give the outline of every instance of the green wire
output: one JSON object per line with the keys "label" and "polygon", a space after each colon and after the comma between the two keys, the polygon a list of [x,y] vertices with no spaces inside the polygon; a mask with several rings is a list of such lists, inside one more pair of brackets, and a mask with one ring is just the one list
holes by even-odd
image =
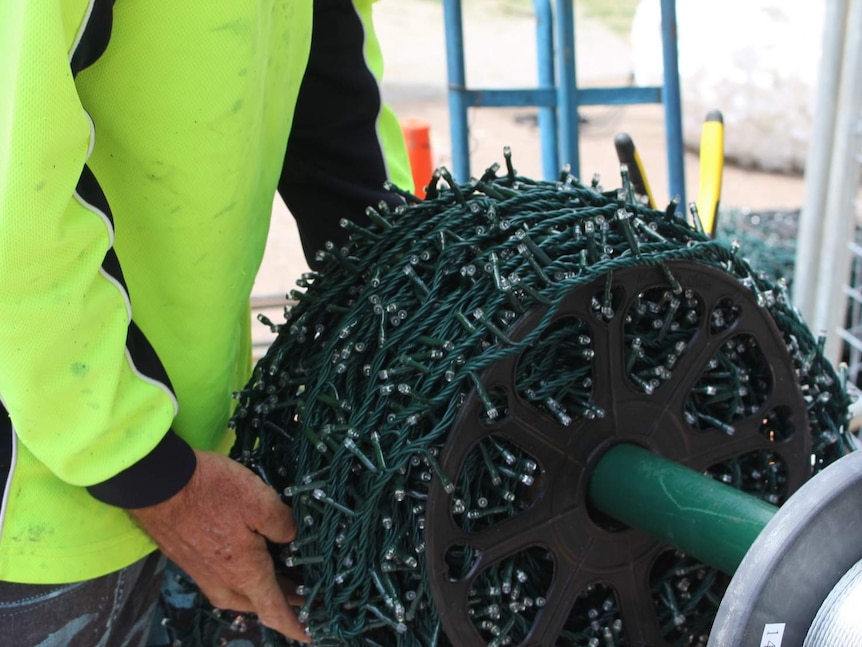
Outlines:
{"label": "green wire", "polygon": [[[789,348],[809,409],[816,470],[843,455],[847,398],[842,385],[774,278],[755,273],[738,252],[692,229],[670,209],[663,212],[621,202],[617,192],[601,193],[565,175],[557,182],[542,182],[508,173],[498,177],[493,166],[478,182],[458,185],[443,171],[427,200],[396,209],[372,208],[368,227],[347,224],[351,240],[340,250],[329,244],[322,253],[325,269],[303,278],[273,344],[238,397],[233,456],[258,471],[292,505],[298,524],[298,541],[277,551],[279,572],[295,562],[305,583],[324,583],[313,601],[302,609],[315,644],[403,646],[447,644],[430,593],[424,548],[424,512],[430,484],[442,475],[437,461],[463,401],[484,369],[505,357],[520,356],[514,380],[520,397],[562,424],[604,415],[593,403],[592,365],[598,362],[588,323],[574,318],[551,321],[565,295],[578,286],[606,277],[593,305],[597,317],[625,316],[625,369],[632,382],[657,398],[689,341],[708,315],[695,297],[681,292],[664,264],[685,259],[724,271],[764,299]],[[453,488],[451,516],[467,532],[476,532],[516,516],[529,506],[529,493],[537,468],[530,454],[504,439],[489,436],[469,452],[459,474],[443,475]],[[534,547],[502,560],[478,576],[468,601],[475,629],[489,645],[518,644],[528,633],[544,601],[553,573],[553,558]],[[718,425],[731,426],[767,399],[769,386],[756,345],[735,337],[718,351],[687,399],[686,418],[695,430]],[[683,556],[672,554],[655,569],[652,585],[658,618],[670,643],[684,644],[682,636],[705,636],[727,581]],[[614,590],[598,582],[581,592],[559,639],[561,645],[625,645],[625,632]],[[766,499],[782,497],[780,476],[762,477],[771,457],[747,455],[713,467],[711,475]],[[612,271],[644,263],[664,267],[671,287],[645,291],[628,313],[613,312]],[[543,319],[522,339],[515,343],[506,332],[525,311],[545,306]],[[475,556],[469,547],[454,547],[445,558],[454,577],[466,575]],[[489,422],[506,410],[506,394],[492,391],[481,393]],[[727,309],[708,325],[725,326],[735,313]],[[287,644],[268,632],[272,645]]]}

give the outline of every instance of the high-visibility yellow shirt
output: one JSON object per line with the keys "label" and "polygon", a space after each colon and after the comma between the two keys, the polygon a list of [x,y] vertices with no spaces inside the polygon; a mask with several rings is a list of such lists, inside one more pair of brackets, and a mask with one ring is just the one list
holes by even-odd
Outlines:
{"label": "high-visibility yellow shirt", "polygon": [[[298,220],[314,221],[314,200],[329,176],[310,171],[297,183],[286,171],[285,152],[312,46],[312,19],[327,6],[351,5],[358,30],[370,17],[370,0],[314,3],[310,0],[208,0],[204,3],[145,0],[31,0],[0,2],[0,489],[0,580],[34,583],[63,583],[94,577],[122,568],[155,549],[122,508],[153,504],[172,496],[188,479],[195,465],[191,447],[226,451],[232,441],[226,429],[232,406],[231,393],[242,387],[250,373],[249,296],[263,253],[273,197],[279,185]],[[377,105],[374,119],[379,167],[397,184],[410,188],[408,166],[392,113]],[[371,80],[381,72],[379,50],[371,30],[362,32],[365,68]],[[300,142],[304,124],[296,122],[297,150],[310,150]],[[291,167],[305,169],[305,161],[294,159]],[[350,97],[344,97],[344,110],[351,112]]]}

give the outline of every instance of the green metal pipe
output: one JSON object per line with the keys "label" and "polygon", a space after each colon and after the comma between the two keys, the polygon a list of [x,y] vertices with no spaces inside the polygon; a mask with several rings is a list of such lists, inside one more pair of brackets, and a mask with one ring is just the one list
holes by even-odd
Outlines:
{"label": "green metal pipe", "polygon": [[751,545],[778,508],[691,469],[631,444],[622,444],[613,447],[601,457],[590,479],[588,497],[593,508],[618,521],[644,532],[693,557],[730,575],[734,573]]}

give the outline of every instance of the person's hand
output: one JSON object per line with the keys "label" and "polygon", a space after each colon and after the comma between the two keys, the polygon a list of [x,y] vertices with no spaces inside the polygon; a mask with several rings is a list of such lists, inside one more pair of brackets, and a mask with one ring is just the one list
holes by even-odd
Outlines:
{"label": "person's hand", "polygon": [[156,505],[128,511],[130,515],[153,539],[165,554],[191,576],[214,607],[255,613],[263,624],[294,640],[309,642],[308,637],[289,604],[298,600],[280,587],[275,575],[273,563],[265,539],[281,544],[295,539],[296,529],[290,508],[283,504],[276,493],[247,468],[220,454],[196,450],[197,467],[189,483],[173,497]]}

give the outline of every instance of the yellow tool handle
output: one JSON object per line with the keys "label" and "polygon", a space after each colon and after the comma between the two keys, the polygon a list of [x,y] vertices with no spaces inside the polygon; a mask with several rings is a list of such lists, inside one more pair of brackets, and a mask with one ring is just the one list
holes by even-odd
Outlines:
{"label": "yellow tool handle", "polygon": [[635,193],[642,196],[646,196],[649,208],[655,208],[655,202],[648,181],[644,167],[631,136],[626,133],[619,133],[614,140],[615,146],[620,163],[628,166],[629,174]]}
{"label": "yellow tool handle", "polygon": [[704,231],[710,235],[715,236],[717,226],[718,210],[720,199],[724,160],[724,132],[723,117],[720,111],[714,110],[709,112],[702,128],[700,147],[700,172],[698,196],[696,202],[697,208]]}

